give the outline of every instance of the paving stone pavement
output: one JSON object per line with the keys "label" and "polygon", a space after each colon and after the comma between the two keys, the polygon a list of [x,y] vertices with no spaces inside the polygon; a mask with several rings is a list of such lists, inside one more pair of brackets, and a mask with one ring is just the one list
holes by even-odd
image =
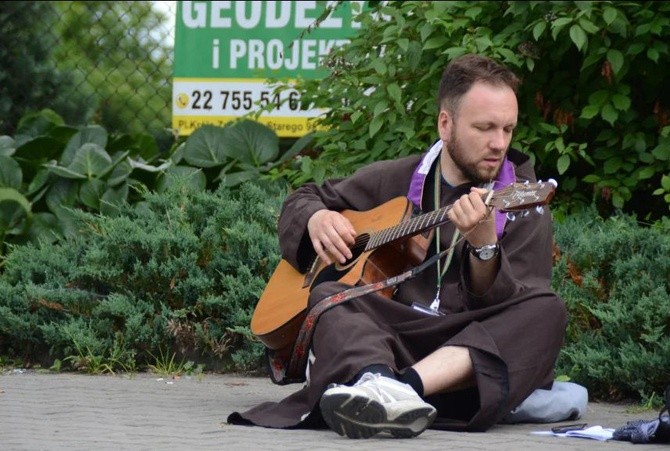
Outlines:
{"label": "paving stone pavement", "polygon": [[[295,450],[340,450],[354,447],[358,450],[498,450],[502,451],[523,450],[561,451],[570,450],[639,450],[668,449],[667,445],[634,445],[628,442],[607,441],[535,435],[531,431],[549,430],[550,425],[511,425],[497,426],[485,433],[463,433],[428,430],[414,439],[397,439],[381,436],[365,440],[350,440],[327,430],[281,430],[229,425],[225,422],[229,412],[244,410],[263,401],[278,400],[297,389],[298,385],[276,386],[267,378],[214,374],[168,379],[149,374],[97,376],[69,373],[42,373],[34,371],[13,370],[0,373],[0,450],[7,450],[227,450],[263,449],[276,451]],[[656,413],[652,411],[640,412],[623,405],[590,403],[583,422],[614,428],[634,419],[653,419]]]}

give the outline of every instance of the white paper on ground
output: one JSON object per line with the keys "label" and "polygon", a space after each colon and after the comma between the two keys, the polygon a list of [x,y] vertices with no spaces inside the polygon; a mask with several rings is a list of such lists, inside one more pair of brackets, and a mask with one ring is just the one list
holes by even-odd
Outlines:
{"label": "white paper on ground", "polygon": [[604,441],[612,439],[614,429],[610,428],[604,428],[601,426],[593,426],[580,430],[575,430],[562,433],[555,433],[551,431],[532,431],[531,434],[540,435],[549,435],[559,437],[572,437],[592,439],[602,441]]}

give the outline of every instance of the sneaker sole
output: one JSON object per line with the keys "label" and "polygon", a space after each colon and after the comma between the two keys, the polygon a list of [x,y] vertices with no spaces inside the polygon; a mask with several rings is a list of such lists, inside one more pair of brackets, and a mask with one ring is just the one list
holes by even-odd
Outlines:
{"label": "sneaker sole", "polygon": [[347,394],[333,394],[333,395],[321,397],[320,406],[322,415],[329,427],[340,435],[355,439],[371,437],[379,432],[388,431],[396,438],[411,438],[420,434],[431,425],[435,418],[437,412],[432,406],[420,407],[408,411],[389,422],[384,408],[380,403],[362,396],[354,396]]}

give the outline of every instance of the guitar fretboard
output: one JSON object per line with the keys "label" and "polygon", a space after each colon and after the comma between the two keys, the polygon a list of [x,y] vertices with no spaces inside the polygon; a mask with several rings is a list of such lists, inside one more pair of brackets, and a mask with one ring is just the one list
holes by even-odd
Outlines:
{"label": "guitar fretboard", "polygon": [[[527,183],[516,183],[491,193],[489,197],[486,193],[481,199],[486,201],[487,205],[494,207],[503,212],[511,212],[546,204],[552,197],[558,183],[551,179],[547,182]],[[399,239],[412,236],[434,227],[441,225],[449,221],[447,215],[453,205],[449,205],[442,208],[414,217],[388,228],[372,233],[365,238],[369,240],[364,245],[364,251],[369,251]],[[357,245],[363,248],[363,243],[357,238]]]}
{"label": "guitar fretboard", "polygon": [[365,248],[365,252],[371,250],[392,242],[401,238],[408,237],[448,222],[447,212],[451,209],[451,205],[411,218],[396,225],[374,233],[370,234],[370,238]]}

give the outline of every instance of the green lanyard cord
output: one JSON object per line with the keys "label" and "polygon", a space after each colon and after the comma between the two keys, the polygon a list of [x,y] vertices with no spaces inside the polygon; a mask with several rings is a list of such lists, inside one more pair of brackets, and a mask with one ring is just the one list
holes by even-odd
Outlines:
{"label": "green lanyard cord", "polygon": [[[440,300],[441,285],[442,279],[449,267],[452,259],[455,247],[458,242],[460,235],[459,230],[455,229],[447,256],[443,268],[441,259],[437,259],[437,268],[436,295],[430,306],[431,310],[437,312],[439,308]],[[438,158],[435,172],[434,195],[434,208],[436,211],[439,207],[441,190],[441,180],[442,176],[441,171],[441,158]],[[436,250],[436,254],[440,254],[441,248],[441,240],[440,227],[438,226],[435,232]]]}
{"label": "green lanyard cord", "polygon": [[[455,228],[450,246],[444,262],[444,266],[442,269],[442,260],[438,258],[436,264],[437,266],[436,295],[430,306],[431,310],[437,313],[439,309],[442,279],[446,273],[450,265],[456,245],[466,236],[461,236],[459,229]],[[440,205],[441,183],[442,174],[441,171],[441,158],[438,158],[435,172],[434,195],[434,209],[438,210]],[[436,249],[436,254],[439,255],[441,251],[440,227],[438,226],[435,231]],[[485,205],[489,205],[491,199],[493,194],[493,181],[487,185],[489,192],[485,201]],[[494,207],[490,207],[490,212]]]}

